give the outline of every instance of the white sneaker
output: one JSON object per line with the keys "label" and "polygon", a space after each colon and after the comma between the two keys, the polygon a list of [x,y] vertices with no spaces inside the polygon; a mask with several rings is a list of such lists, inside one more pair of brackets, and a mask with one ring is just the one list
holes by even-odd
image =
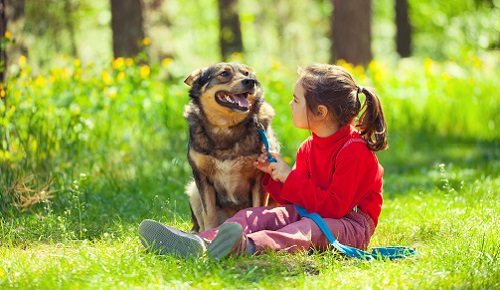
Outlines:
{"label": "white sneaker", "polygon": [[206,250],[206,245],[202,238],[197,235],[181,231],[171,227],[166,226],[158,222],[148,219],[142,221],[139,227],[139,233],[142,245],[149,251],[155,252],[162,255],[167,255],[169,254],[184,258],[191,257],[201,257]]}

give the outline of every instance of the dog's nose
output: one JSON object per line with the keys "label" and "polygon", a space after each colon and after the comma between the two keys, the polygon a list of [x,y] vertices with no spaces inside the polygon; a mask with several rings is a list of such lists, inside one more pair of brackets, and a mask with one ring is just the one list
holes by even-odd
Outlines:
{"label": "dog's nose", "polygon": [[251,88],[255,85],[256,81],[253,79],[247,78],[248,79],[244,79],[242,82],[242,84],[246,87]]}

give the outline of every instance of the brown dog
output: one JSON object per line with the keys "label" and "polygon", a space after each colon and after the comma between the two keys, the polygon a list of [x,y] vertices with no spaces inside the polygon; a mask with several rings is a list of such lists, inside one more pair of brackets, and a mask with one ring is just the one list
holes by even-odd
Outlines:
{"label": "brown dog", "polygon": [[269,104],[265,103],[260,85],[253,71],[245,65],[233,63],[218,63],[207,68],[196,70],[186,78],[185,83],[190,86],[190,103],[185,107],[184,114],[189,126],[189,144],[188,159],[192,168],[194,180],[186,186],[191,208],[194,232],[203,231],[217,226],[243,208],[265,205],[266,203],[260,181],[263,174],[255,168],[254,162],[261,151],[263,144],[259,136],[259,128],[263,128],[267,134],[271,150],[278,151],[279,147],[270,125],[274,112]]}

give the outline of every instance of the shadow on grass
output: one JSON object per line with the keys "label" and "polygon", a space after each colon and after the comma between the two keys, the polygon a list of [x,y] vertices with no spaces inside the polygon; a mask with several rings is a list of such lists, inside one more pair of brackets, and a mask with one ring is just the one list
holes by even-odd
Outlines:
{"label": "shadow on grass", "polygon": [[487,176],[494,176],[500,174],[500,140],[485,141],[459,137],[443,138],[422,134],[416,134],[412,136],[391,135],[389,150],[378,153],[378,157],[385,170],[384,180],[385,178],[384,190],[387,196],[392,197],[410,192],[414,190],[427,191],[442,185],[443,179],[447,179],[452,185],[462,182],[469,182]]}

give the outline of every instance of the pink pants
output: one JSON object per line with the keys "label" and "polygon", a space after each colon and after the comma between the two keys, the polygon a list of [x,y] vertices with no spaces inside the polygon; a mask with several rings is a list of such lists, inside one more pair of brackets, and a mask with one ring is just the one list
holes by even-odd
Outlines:
{"label": "pink pants", "polygon": [[[244,232],[248,238],[252,240],[255,244],[257,253],[267,249],[276,250],[283,250],[289,252],[293,252],[312,249],[325,250],[329,244],[327,239],[313,220],[301,217],[293,205],[258,207],[241,210],[232,217],[224,222],[235,222],[241,224]],[[366,213],[353,211],[340,219],[324,219],[332,233],[342,244],[362,249],[366,249],[373,234],[375,228],[373,220]],[[199,235],[208,242],[213,241],[219,229],[215,228],[199,233]]]}

